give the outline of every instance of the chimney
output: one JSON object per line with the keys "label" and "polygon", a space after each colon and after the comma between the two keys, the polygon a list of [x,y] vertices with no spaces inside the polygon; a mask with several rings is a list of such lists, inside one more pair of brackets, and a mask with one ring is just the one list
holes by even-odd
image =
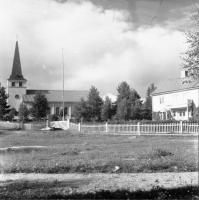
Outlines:
{"label": "chimney", "polygon": [[182,71],[181,72],[181,78],[186,78],[188,75],[188,71],[184,70]]}

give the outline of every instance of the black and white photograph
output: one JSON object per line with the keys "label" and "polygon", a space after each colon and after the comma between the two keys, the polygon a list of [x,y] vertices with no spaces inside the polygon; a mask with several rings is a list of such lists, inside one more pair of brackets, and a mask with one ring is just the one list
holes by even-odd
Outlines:
{"label": "black and white photograph", "polygon": [[187,199],[199,199],[198,148],[199,124],[199,0],[0,0],[0,199]]}

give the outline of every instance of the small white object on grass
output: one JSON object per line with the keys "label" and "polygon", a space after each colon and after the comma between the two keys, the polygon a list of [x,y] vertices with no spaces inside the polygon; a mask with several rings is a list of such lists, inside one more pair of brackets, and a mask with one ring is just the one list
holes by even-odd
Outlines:
{"label": "small white object on grass", "polygon": [[133,136],[129,137],[129,139],[136,139],[138,137],[136,136]]}
{"label": "small white object on grass", "polygon": [[115,166],[114,170],[112,171],[114,172],[118,171],[120,169],[119,166]]}

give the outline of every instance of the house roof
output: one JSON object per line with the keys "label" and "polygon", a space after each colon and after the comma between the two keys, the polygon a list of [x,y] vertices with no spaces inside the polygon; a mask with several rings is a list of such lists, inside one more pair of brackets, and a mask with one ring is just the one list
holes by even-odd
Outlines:
{"label": "house roof", "polygon": [[9,79],[7,80],[25,80],[22,74],[22,72],[20,58],[18,45],[18,41],[16,41],[16,43],[14,57],[12,71],[12,72]]}
{"label": "house roof", "polygon": [[170,93],[180,91],[187,90],[191,90],[197,88],[199,88],[199,80],[193,80],[190,78],[177,78],[175,79],[169,79],[166,81],[157,86],[157,88],[151,95],[153,96],[166,93]]}
{"label": "house roof", "polygon": [[[61,90],[27,90],[26,93],[26,95],[23,95],[23,102],[30,103],[28,102],[33,102],[36,91],[41,91],[46,95],[48,102],[62,102],[63,100],[63,91]],[[80,102],[82,98],[85,99],[87,99],[89,91],[83,91],[69,90],[65,90],[64,93],[64,101],[67,102]]]}

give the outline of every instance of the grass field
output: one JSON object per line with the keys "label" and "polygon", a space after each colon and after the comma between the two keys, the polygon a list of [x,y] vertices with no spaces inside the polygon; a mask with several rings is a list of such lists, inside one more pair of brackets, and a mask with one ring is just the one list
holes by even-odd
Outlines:
{"label": "grass field", "polygon": [[0,162],[1,160],[0,167],[1,173],[15,173],[19,172],[28,173],[71,173],[75,172],[82,173],[97,173],[95,172],[108,173],[113,172],[116,166],[119,166],[117,173],[153,172],[177,172],[198,171],[198,138],[194,137],[172,136],[138,136],[140,137],[113,135],[87,134],[69,131],[39,131],[35,132],[27,131],[0,131]]}

